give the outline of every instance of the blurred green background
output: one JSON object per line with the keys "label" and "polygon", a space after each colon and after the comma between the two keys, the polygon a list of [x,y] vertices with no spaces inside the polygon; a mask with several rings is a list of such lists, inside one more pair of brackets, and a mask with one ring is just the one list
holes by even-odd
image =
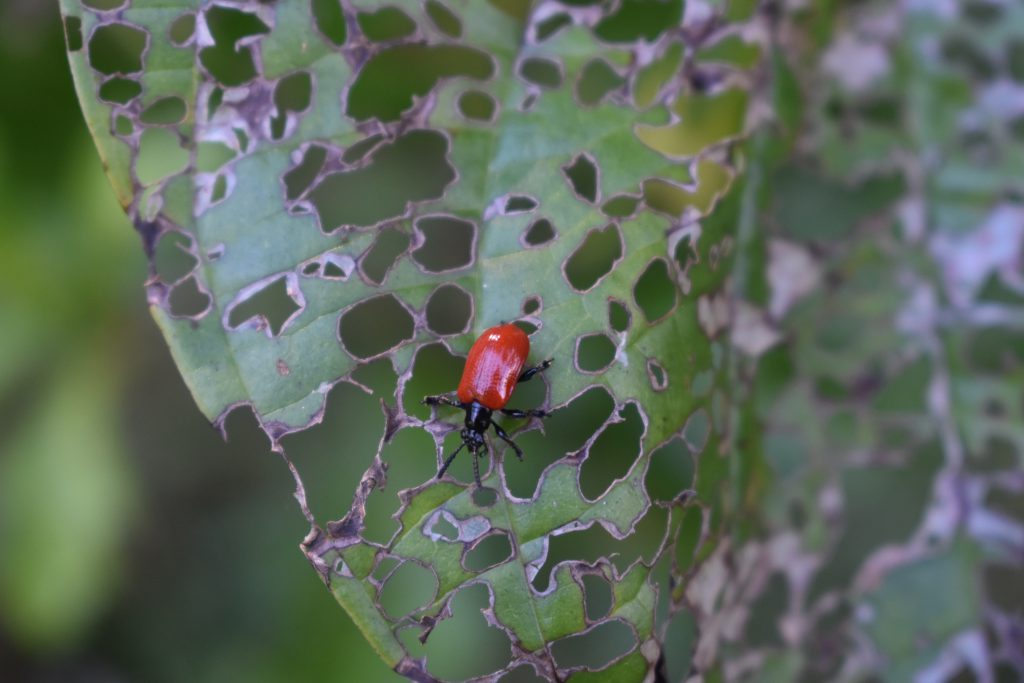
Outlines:
{"label": "blurred green background", "polygon": [[[56,2],[5,0],[0,10],[0,256],[0,680],[286,681],[323,679],[383,680],[392,677],[338,607],[296,547],[308,528],[291,496],[292,479],[248,414],[229,419],[231,438],[227,445],[196,409],[146,308],[142,283],[146,275],[143,252],[103,173],[73,92]],[[372,400],[352,396],[356,412],[331,421],[334,434],[320,433],[298,445],[298,455],[333,442],[346,421],[378,411]],[[323,475],[330,461],[303,462],[305,476]],[[352,488],[337,486],[337,511],[346,508]]]}

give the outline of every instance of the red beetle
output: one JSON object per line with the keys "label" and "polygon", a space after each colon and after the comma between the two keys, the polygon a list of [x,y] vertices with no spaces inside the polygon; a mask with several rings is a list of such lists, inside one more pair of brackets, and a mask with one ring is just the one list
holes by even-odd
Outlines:
{"label": "red beetle", "polygon": [[464,427],[461,433],[462,443],[444,462],[437,474],[438,479],[443,475],[458,453],[467,446],[474,457],[473,461],[475,482],[480,485],[478,457],[487,451],[483,433],[492,426],[499,437],[510,445],[521,461],[524,453],[500,426],[492,421],[493,412],[498,411],[513,418],[532,417],[545,417],[548,412],[541,410],[521,410],[504,408],[517,383],[527,381],[552,365],[552,359],[545,360],[537,366],[524,369],[530,346],[528,336],[516,325],[503,323],[484,331],[471,348],[456,394],[456,399],[446,395],[428,396],[422,400],[426,405],[448,405],[462,408],[466,414]]}

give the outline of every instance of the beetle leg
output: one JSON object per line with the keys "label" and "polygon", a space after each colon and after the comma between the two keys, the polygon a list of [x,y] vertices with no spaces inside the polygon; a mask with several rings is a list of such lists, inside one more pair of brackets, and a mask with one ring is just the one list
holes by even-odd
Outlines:
{"label": "beetle leg", "polygon": [[421,403],[428,405],[446,405],[454,407],[464,407],[462,403],[452,399],[450,396],[444,395],[434,395],[430,396],[427,396],[422,399]]}
{"label": "beetle leg", "polygon": [[514,418],[536,417],[541,418],[546,417],[550,414],[547,411],[539,409],[533,409],[525,410],[502,408],[501,411],[504,415]]}
{"label": "beetle leg", "polygon": [[480,455],[475,451],[472,452],[473,460],[473,465],[474,479],[476,484],[478,488],[482,487],[479,469],[479,459]]}
{"label": "beetle leg", "polygon": [[519,460],[523,461],[523,453],[521,449],[509,436],[497,423],[492,423],[496,433],[501,439],[511,446]]}
{"label": "beetle leg", "polygon": [[458,453],[467,445],[464,441],[444,462],[438,472],[436,476],[437,480],[441,478],[447,470],[455,458]]}
{"label": "beetle leg", "polygon": [[528,368],[522,372],[517,381],[519,383],[525,382],[530,380],[537,374],[546,370],[552,365],[554,359],[547,359],[536,366]]}

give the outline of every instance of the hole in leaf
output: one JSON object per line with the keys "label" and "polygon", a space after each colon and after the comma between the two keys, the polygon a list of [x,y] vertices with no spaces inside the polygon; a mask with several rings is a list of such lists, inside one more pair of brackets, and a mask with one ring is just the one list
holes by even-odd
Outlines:
{"label": "hole in leaf", "polygon": [[576,353],[576,365],[581,372],[596,374],[604,371],[613,363],[616,348],[613,342],[603,333],[597,333],[580,337],[577,342]]}
{"label": "hole in leaf", "polygon": [[235,151],[223,143],[217,142],[203,142],[198,145],[196,160],[196,169],[201,172],[206,173],[210,173],[217,170],[233,159],[236,155]]}
{"label": "hole in leaf", "polygon": [[533,667],[527,664],[524,664],[513,669],[500,678],[500,683],[547,683],[549,679],[539,676]]}
{"label": "hole in leaf", "polygon": [[347,164],[354,164],[362,159],[369,153],[375,149],[384,138],[382,134],[376,134],[362,139],[349,146],[342,154],[342,161]]}
{"label": "hole in leaf", "polygon": [[598,186],[597,167],[592,158],[585,154],[579,154],[570,165],[562,167],[563,172],[577,195],[589,203],[595,203],[598,195]]}
{"label": "hole in leaf", "polygon": [[330,42],[339,47],[344,45],[347,37],[347,28],[339,0],[311,0],[311,9],[317,28]]}
{"label": "hole in leaf", "polygon": [[602,619],[608,615],[612,607],[612,589],[608,581],[601,577],[593,574],[584,574],[581,578],[584,590],[586,614],[589,621],[596,621]]}
{"label": "hole in leaf", "polygon": [[[224,91],[221,87],[217,86],[212,89],[212,90],[208,98],[207,105],[207,118],[212,120],[217,110],[221,105],[223,101]],[[242,147],[244,150],[244,145]]]}
{"label": "hole in leaf", "polygon": [[206,10],[205,16],[207,25],[214,40],[214,45],[200,50],[199,59],[202,65],[211,76],[222,85],[231,87],[241,85],[255,78],[257,73],[250,46],[241,46],[237,43],[245,38],[266,33],[270,30],[256,15],[239,10],[218,5],[213,5]]}
{"label": "hole in leaf", "polygon": [[[409,488],[431,480],[436,472],[433,441],[425,431],[420,429],[401,429],[382,450],[382,458],[388,466],[387,488],[371,495],[367,503],[364,539],[376,543],[387,543],[398,529],[398,522],[393,516],[397,511],[401,501],[394,492]],[[362,431],[375,427],[378,437],[384,427],[375,424],[358,426],[355,431]],[[348,444],[350,438],[340,433],[340,442]],[[332,496],[334,503],[333,509],[337,510],[336,497]],[[394,384],[388,394],[394,395]],[[357,469],[350,466],[349,471]],[[373,452],[374,446],[368,452]]]}
{"label": "hole in leaf", "polygon": [[163,234],[157,244],[154,255],[154,261],[158,276],[165,283],[174,283],[189,274],[194,268],[197,262],[196,258],[188,251],[191,245],[191,239],[179,231],[172,230]]}
{"label": "hole in leaf", "polygon": [[611,224],[603,228],[589,231],[580,246],[567,259],[564,266],[564,273],[571,286],[578,291],[583,292],[592,288],[613,269],[617,261],[623,256],[623,246],[621,236],[616,225]]}
{"label": "hole in leaf", "polygon": [[623,218],[631,216],[636,212],[639,202],[639,198],[627,195],[618,195],[606,201],[602,207],[602,211],[607,215],[611,217]]}
{"label": "hole in leaf", "polygon": [[629,328],[631,321],[631,314],[627,306],[623,303],[614,299],[609,299],[608,304],[609,325],[615,332],[625,332]]}
{"label": "hole in leaf", "polygon": [[99,89],[99,97],[106,102],[122,104],[126,104],[141,94],[142,88],[141,83],[132,79],[115,77],[109,79],[102,84]]}
{"label": "hole in leaf", "polygon": [[572,24],[572,20],[569,15],[562,13],[558,13],[540,22],[537,26],[536,31],[537,41],[540,42],[546,40],[563,28]]}
{"label": "hole in leaf", "polygon": [[82,25],[81,18],[74,16],[66,16],[64,19],[64,25],[67,50],[72,53],[81,50],[83,46]]}
{"label": "hole in leaf", "polygon": [[[446,472],[445,477],[469,486],[472,490],[471,497],[475,505],[482,509],[490,507],[497,499],[493,489],[482,487],[478,489],[473,485],[474,479],[472,468],[473,456],[464,449],[454,460]],[[442,458],[446,458],[456,451],[462,442],[457,431],[448,434],[442,442]],[[486,480],[492,464],[491,458],[486,454],[477,459],[482,480]],[[451,391],[459,375],[464,359],[460,359],[459,370],[449,374],[446,381],[441,384],[445,391]],[[407,396],[406,404],[412,407],[411,414],[423,414],[421,407],[415,406],[416,400],[421,397]],[[442,419],[450,419],[449,409],[444,411],[439,411],[438,416]],[[460,420],[459,416],[454,419]]]}
{"label": "hole in leaf", "polygon": [[608,425],[592,445],[582,466],[580,474],[580,490],[589,500],[595,500],[602,495],[615,480],[625,475],[640,453],[640,441],[644,430],[638,407],[633,403],[629,403],[619,410],[623,421]]}
{"label": "hole in leaf", "polygon": [[594,33],[604,41],[618,43],[631,43],[641,39],[651,43],[664,31],[680,24],[682,17],[682,0],[623,0],[617,11],[601,20],[594,28]]}
{"label": "hole in leaf", "polygon": [[339,324],[339,335],[344,347],[352,356],[362,359],[369,358],[386,352],[412,339],[414,332],[414,321],[408,310],[391,293],[363,301],[348,309],[341,317]]}
{"label": "hole in leaf", "polygon": [[632,629],[616,618],[599,624],[587,632],[557,640],[551,646],[552,655],[560,669],[583,666],[595,669],[603,667],[631,651],[636,646],[636,636]]}
{"label": "hole in leaf", "polygon": [[100,11],[108,11],[116,9],[125,4],[126,0],[82,0],[83,5],[92,9]]}
{"label": "hole in leaf", "polygon": [[196,20],[195,14],[191,13],[186,13],[174,20],[169,28],[169,37],[172,43],[178,47],[182,47],[190,41],[195,32]]}
{"label": "hole in leaf", "polygon": [[392,572],[396,570],[400,563],[399,559],[395,557],[385,556],[378,559],[370,575],[375,580],[382,583]]}
{"label": "hole in leaf", "polygon": [[178,97],[166,97],[156,101],[145,109],[140,116],[140,120],[143,124],[152,125],[171,125],[179,123],[185,118],[187,111],[185,101]]}
{"label": "hole in leaf", "polygon": [[[474,504],[481,508],[490,508],[497,502],[498,494],[495,489],[487,487],[478,487],[473,490],[472,497]],[[485,470],[482,462],[481,464],[481,471]]]}
{"label": "hole in leaf", "polygon": [[416,31],[416,23],[403,11],[395,7],[384,7],[374,12],[360,12],[357,16],[357,22],[365,37],[371,41],[382,42],[396,40],[410,36]]}
{"label": "hole in leaf", "polygon": [[648,322],[657,321],[671,311],[676,302],[676,288],[669,274],[668,263],[663,259],[659,258],[652,261],[638,280],[634,288],[634,300],[643,313]]}
{"label": "hole in leaf", "polygon": [[543,565],[534,578],[533,585],[539,592],[552,589],[552,581],[561,582],[558,573],[563,570],[557,566],[567,560],[593,564],[603,557],[622,573],[638,559],[648,562],[652,562],[663,541],[667,513],[664,508],[651,507],[637,523],[634,532],[624,539],[617,539],[599,524],[592,524],[585,529],[571,531],[550,536],[548,553]]}
{"label": "hole in leaf", "polygon": [[329,280],[347,280],[355,268],[354,260],[349,256],[341,254],[327,254],[324,258],[322,277]]}
{"label": "hole in leaf", "polygon": [[306,149],[303,157],[299,164],[285,174],[283,179],[286,187],[286,195],[289,200],[294,200],[301,196],[312,184],[326,161],[327,151],[324,147],[317,145],[310,145]]}
{"label": "hole in leaf", "polygon": [[449,9],[443,4],[437,0],[427,0],[426,5],[426,11],[431,20],[440,31],[450,37],[455,38],[461,37],[462,33],[462,24],[459,18]]}
{"label": "hole in leaf", "polygon": [[576,92],[578,100],[585,106],[596,106],[610,92],[620,87],[625,83],[625,79],[618,74],[605,60],[599,58],[590,61],[584,66],[577,84]]}
{"label": "hole in leaf", "polygon": [[310,106],[312,94],[312,78],[308,72],[301,71],[289,75],[281,79],[275,88],[274,99],[278,114],[271,121],[271,135],[273,139],[278,140],[284,136],[287,119],[287,112],[303,112]]}
{"label": "hole in leaf", "polygon": [[223,174],[219,174],[216,179],[211,194],[211,204],[217,203],[226,197],[228,189],[228,184],[227,177]]}
{"label": "hole in leaf", "polygon": [[[409,639],[415,643],[409,648],[412,653],[425,652],[429,674],[440,680],[465,680],[481,676],[508,666],[511,656],[511,644],[507,635],[499,629],[488,625],[481,611],[490,607],[490,594],[487,586],[480,583],[461,588],[452,600],[452,617],[441,621],[432,632],[422,650],[416,647],[419,643],[414,636]],[[411,629],[410,634],[419,633]]]}
{"label": "hole in leaf", "polygon": [[131,119],[123,115],[118,115],[115,120],[114,125],[114,130],[115,134],[127,137],[133,134],[134,128]]}
{"label": "hole in leaf", "polygon": [[532,223],[525,233],[524,238],[527,245],[532,247],[539,246],[551,241],[556,237],[556,233],[550,221],[546,218],[542,218]]}
{"label": "hole in leaf", "polygon": [[143,185],[149,185],[183,170],[187,167],[190,153],[181,147],[179,138],[171,130],[159,128],[144,130],[141,137],[138,156],[136,162],[136,173],[139,180]]}
{"label": "hole in leaf", "polygon": [[[431,408],[421,403],[422,396],[447,393],[453,391],[465,365],[465,358],[455,355],[439,342],[422,346],[417,349],[413,364],[413,373],[411,379],[407,382],[402,396],[403,406],[407,413],[425,420],[430,418]],[[447,407],[438,407],[436,413],[439,419],[446,420],[454,418],[461,420],[462,414],[458,409]],[[461,453],[455,461],[462,465],[462,460],[472,460],[467,452],[465,459]],[[455,443],[461,443],[461,439],[455,439]]]}
{"label": "hole in leaf", "polygon": [[540,297],[536,296],[525,298],[522,308],[523,315],[532,315],[540,311],[542,304]]}
{"label": "hole in leaf", "polygon": [[93,33],[89,43],[89,61],[93,69],[105,74],[127,74],[141,71],[143,54],[147,44],[147,34],[138,28],[118,23],[112,23],[98,27]]}
{"label": "hole in leaf", "polygon": [[390,575],[381,590],[379,600],[381,606],[387,614],[393,618],[399,618],[427,605],[433,600],[437,590],[437,579],[430,570],[413,561],[405,561]]}
{"label": "hole in leaf", "polygon": [[650,358],[647,362],[647,370],[652,389],[656,391],[664,391],[668,386],[668,376],[663,366],[657,361]]}
{"label": "hole in leaf", "polygon": [[559,87],[562,83],[562,75],[558,63],[548,59],[538,58],[529,58],[520,63],[519,74],[528,82],[546,88],[553,89]]}
{"label": "hole in leaf", "polygon": [[348,115],[360,121],[375,118],[386,122],[396,120],[413,105],[413,97],[422,97],[432,90],[439,79],[460,76],[483,80],[491,76],[494,69],[493,63],[487,54],[476,49],[455,45],[415,45],[396,46],[377,53],[363,67],[350,90],[347,109]]}
{"label": "hole in leaf", "polygon": [[513,548],[507,533],[493,533],[485,536],[474,544],[466,553],[463,559],[463,566],[467,571],[479,572],[508,561],[513,556]]}
{"label": "hole in leaf", "polygon": [[246,298],[229,304],[228,324],[231,329],[237,329],[249,320],[256,320],[257,329],[262,329],[263,324],[268,324],[272,335],[277,336],[287,322],[300,308],[288,290],[286,277],[280,277]]}
{"label": "hole in leaf", "polygon": [[528,336],[534,334],[539,328],[534,324],[528,321],[524,320],[518,320],[513,322],[516,326],[523,330]]}
{"label": "hole in leaf", "polygon": [[[554,410],[544,423],[545,432],[531,431],[519,434],[514,437],[525,453],[524,463],[515,462],[504,468],[511,492],[517,497],[528,498],[533,496],[541,473],[552,460],[564,454],[577,451],[610,416],[614,408],[614,402],[605,387],[592,387],[570,401],[565,407]],[[523,386],[531,386],[532,382]]]}
{"label": "hole in leaf", "polygon": [[197,281],[193,276],[173,286],[169,298],[170,315],[181,317],[197,317],[204,313],[209,308],[211,301],[210,296],[199,288]]}
{"label": "hole in leaf", "polygon": [[694,486],[695,465],[690,450],[682,438],[676,437],[660,447],[651,455],[651,459],[645,482],[645,488],[652,500],[668,502],[674,500],[681,492]]}
{"label": "hole in leaf", "polygon": [[489,122],[493,120],[495,115],[497,106],[493,98],[488,94],[479,90],[468,90],[460,95],[458,102],[459,111],[468,119],[485,122]]}
{"label": "hole in leaf", "polygon": [[428,329],[440,336],[459,334],[467,332],[472,315],[472,300],[469,294],[459,286],[452,284],[445,284],[434,291],[426,305],[426,318]]}
{"label": "hole in leaf", "polygon": [[440,133],[428,130],[413,130],[389,144],[383,144],[374,151],[370,164],[350,171],[328,174],[308,193],[317,210],[323,230],[328,232],[345,225],[368,226],[405,214],[411,203],[438,198],[455,178],[455,170],[447,160],[448,142]]}
{"label": "hole in leaf", "polygon": [[513,195],[508,198],[505,205],[505,213],[509,214],[533,211],[537,206],[537,201],[531,197],[518,195]]}
{"label": "hole in leaf", "polygon": [[429,272],[438,273],[456,270],[471,265],[474,257],[474,248],[476,233],[476,226],[468,221],[448,216],[423,217],[415,222],[416,231],[423,237],[423,243],[412,252],[412,259]]}
{"label": "hole in leaf", "polygon": [[410,243],[410,236],[396,227],[381,229],[374,243],[362,258],[360,266],[367,279],[376,284],[382,284],[388,272],[396,262],[399,257],[407,250]]}
{"label": "hole in leaf", "polygon": [[449,521],[445,515],[440,515],[430,530],[434,533],[449,541],[453,542],[459,540],[459,530]]}

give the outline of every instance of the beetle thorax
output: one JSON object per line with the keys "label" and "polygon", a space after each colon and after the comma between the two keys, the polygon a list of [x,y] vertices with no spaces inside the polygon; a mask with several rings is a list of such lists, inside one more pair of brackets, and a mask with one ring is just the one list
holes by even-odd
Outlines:
{"label": "beetle thorax", "polygon": [[464,442],[472,448],[482,446],[483,444],[483,435],[491,425],[492,411],[474,400],[466,410],[465,427],[461,434]]}

